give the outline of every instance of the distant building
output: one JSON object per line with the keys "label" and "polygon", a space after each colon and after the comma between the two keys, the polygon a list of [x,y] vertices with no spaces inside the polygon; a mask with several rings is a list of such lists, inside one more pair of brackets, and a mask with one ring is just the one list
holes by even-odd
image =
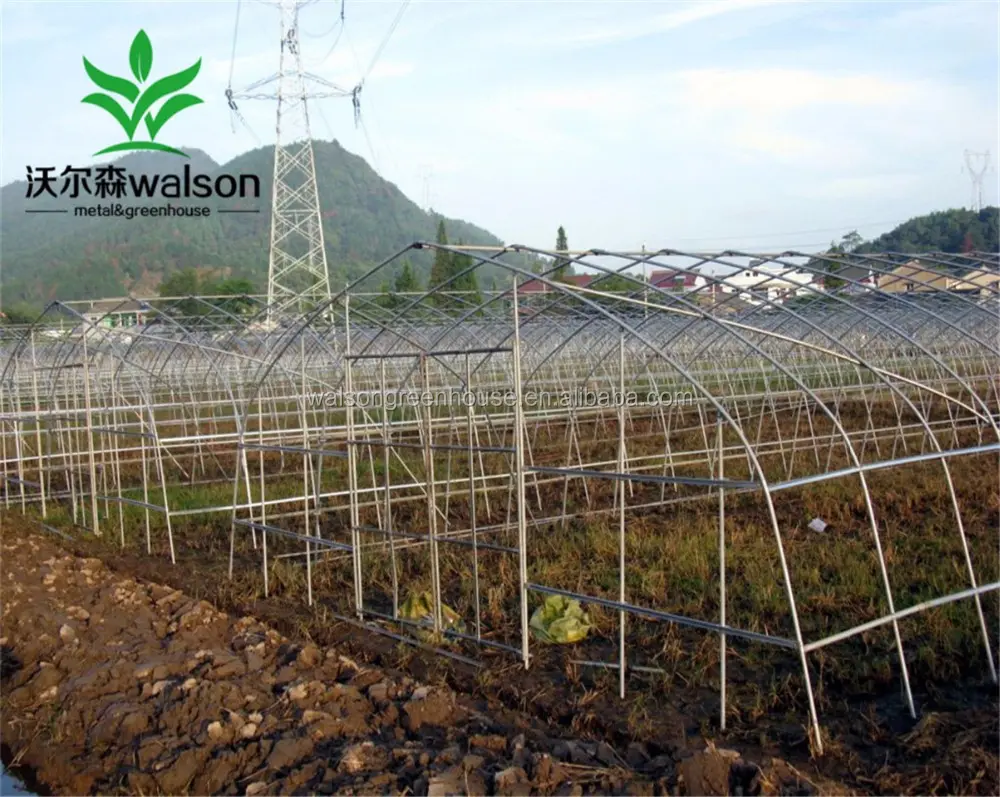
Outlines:
{"label": "distant building", "polygon": [[114,328],[129,327],[143,324],[150,308],[147,304],[130,299],[113,298],[109,299],[93,300],[87,303],[83,303],[81,314],[85,320],[91,324],[106,328]]}
{"label": "distant building", "polygon": [[[548,282],[540,279],[533,279],[527,281],[519,286],[518,291],[518,295],[532,295],[543,294],[553,292],[559,290]],[[579,287],[584,288],[588,287],[593,281],[601,276],[600,274],[595,275],[589,274],[583,274],[579,275],[569,275],[563,278],[563,282]],[[546,278],[553,282],[556,281],[551,275]]]}
{"label": "distant building", "polygon": [[835,287],[838,293],[860,294],[875,290],[890,294],[910,293],[966,292],[986,294],[1000,290],[1000,274],[979,269],[973,269],[963,274],[954,267],[924,263],[917,257],[893,267],[891,263],[877,264],[878,271],[866,265],[846,264],[826,275],[825,279],[843,281]]}
{"label": "distant building", "polygon": [[686,270],[666,270],[656,269],[650,275],[650,285],[664,290],[687,292],[704,288],[707,280],[702,275]]}
{"label": "distant building", "polygon": [[976,269],[966,273],[961,277],[961,281],[954,286],[952,290],[975,292],[986,295],[1000,291],[1000,273],[996,272],[988,272],[981,269]]}
{"label": "distant building", "polygon": [[891,293],[958,291],[977,291],[997,284],[998,275],[978,270],[962,275],[942,268],[924,264],[918,259],[914,259],[898,266],[889,273],[878,275],[878,288]]}
{"label": "distant building", "polygon": [[[838,287],[838,291],[848,294],[861,294],[872,290],[877,287],[878,277],[871,267],[856,265],[841,265],[839,269],[826,276],[843,281],[843,285]],[[825,276],[822,281],[826,282]]]}
{"label": "distant building", "polygon": [[765,302],[780,303],[795,296],[810,294],[823,290],[823,283],[815,274],[799,271],[795,269],[760,265],[760,260],[740,271],[721,276],[716,293],[737,294],[739,299],[750,304],[757,304]]}

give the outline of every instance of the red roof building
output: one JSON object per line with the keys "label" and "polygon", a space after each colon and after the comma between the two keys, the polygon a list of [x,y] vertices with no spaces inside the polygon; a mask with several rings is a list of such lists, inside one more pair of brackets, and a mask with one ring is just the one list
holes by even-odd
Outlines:
{"label": "red roof building", "polygon": [[667,290],[693,290],[699,287],[698,280],[699,275],[689,271],[659,270],[654,270],[650,276],[650,284],[654,287],[661,288]]}
{"label": "red roof building", "polygon": [[[535,278],[524,283],[519,286],[519,295],[530,295],[547,293],[556,290],[549,283]],[[569,275],[565,277],[563,281],[578,287],[588,287],[597,275],[581,274],[579,275]],[[548,277],[549,280],[554,281],[552,277]]]}

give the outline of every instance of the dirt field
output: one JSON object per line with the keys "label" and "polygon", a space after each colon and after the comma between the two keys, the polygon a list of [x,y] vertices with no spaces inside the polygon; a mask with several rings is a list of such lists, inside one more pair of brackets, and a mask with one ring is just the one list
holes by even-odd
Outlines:
{"label": "dirt field", "polygon": [[289,639],[255,618],[234,618],[169,586],[143,582],[114,571],[99,560],[70,555],[56,537],[9,513],[2,516],[2,727],[5,763],[28,773],[28,785],[40,793],[67,794],[383,794],[807,793],[844,791],[812,772],[812,782],[784,761],[764,756],[751,763],[732,751],[707,748],[702,738],[616,743],[566,734],[564,728],[478,695],[460,694],[440,683],[426,683],[351,659],[340,650]]}
{"label": "dirt field", "polygon": [[[1,701],[4,762],[28,769],[35,791],[62,794],[278,794],[311,793],[464,794],[998,793],[998,728],[995,688],[923,696],[920,722],[905,721],[885,699],[848,707],[825,757],[811,760],[801,727],[786,724],[783,736],[773,722],[755,738],[744,726],[725,737],[710,731],[693,690],[677,690],[676,701],[649,706],[644,723],[634,721],[642,693],[623,706],[598,685],[574,694],[511,669],[475,678],[436,659],[343,627],[331,629],[332,647],[310,641],[301,617],[282,618],[274,605],[237,620],[196,596],[225,602],[218,590],[187,594],[175,587],[195,575],[184,567],[173,568],[170,586],[137,580],[139,558],[102,561],[72,554],[72,544],[11,513],[2,520],[3,684]],[[390,668],[405,664],[406,676]]]}

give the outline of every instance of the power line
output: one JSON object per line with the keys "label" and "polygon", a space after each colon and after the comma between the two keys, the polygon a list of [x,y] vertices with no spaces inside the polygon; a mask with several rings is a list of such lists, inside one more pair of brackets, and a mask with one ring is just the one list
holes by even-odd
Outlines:
{"label": "power line", "polygon": [[709,236],[673,239],[680,242],[714,241],[755,240],[761,238],[777,238],[796,235],[807,235],[828,232],[838,232],[845,229],[861,229],[879,226],[898,225],[909,219],[898,219],[896,220],[839,225],[835,227],[772,233],[766,233],[723,237]]}
{"label": "power line", "polygon": [[237,0],[236,13],[231,52],[231,58],[228,83],[225,94],[230,112],[231,129],[234,134],[236,133],[236,119],[243,127],[251,136],[260,147],[261,141],[240,112],[235,101],[232,87],[234,74],[241,5],[241,0]]}
{"label": "power line", "polygon": [[395,17],[381,43],[375,53],[365,73],[362,75],[361,82],[363,84],[374,68],[399,24],[404,13],[411,0],[403,0],[403,1]]}
{"label": "power line", "polygon": [[[337,30],[337,34],[332,43],[323,57],[314,67],[324,63],[328,60],[335,50],[346,27],[346,23],[342,16]],[[343,15],[343,7],[341,12]],[[333,28],[331,28],[332,33]]]}
{"label": "power line", "polygon": [[356,100],[356,91],[345,90],[322,78],[304,71],[299,36],[299,10],[309,4],[309,0],[278,0],[282,33],[279,55],[279,70],[276,75],[256,82],[235,96],[230,87],[226,92],[232,111],[237,112],[235,99],[260,99],[277,100],[274,183],[272,189],[271,229],[268,274],[268,323],[274,316],[290,309],[321,306],[330,301],[331,294],[310,122],[307,107],[308,100],[352,96]]}
{"label": "power line", "polygon": [[236,11],[236,15],[232,42],[231,55],[231,60],[229,74],[228,87],[231,93],[234,73],[236,49],[237,44],[241,5],[241,0],[237,0]]}
{"label": "power line", "polygon": [[330,27],[330,28],[319,34],[310,33],[302,29],[301,34],[307,38],[325,38],[331,34],[339,25],[342,26],[345,19],[345,0],[341,0],[339,16]]}

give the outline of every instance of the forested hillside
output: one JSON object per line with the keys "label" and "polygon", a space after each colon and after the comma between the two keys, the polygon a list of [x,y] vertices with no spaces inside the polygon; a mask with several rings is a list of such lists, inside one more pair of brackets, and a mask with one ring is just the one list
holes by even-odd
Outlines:
{"label": "forested hillside", "polygon": [[[133,173],[176,173],[187,163],[193,171],[210,174],[256,174],[261,182],[260,200],[228,200],[226,204],[261,209],[261,213],[217,214],[201,218],[87,218],[66,214],[26,213],[26,209],[62,208],[108,201],[85,195],[75,201],[67,196],[27,198],[28,184],[24,179],[2,188],[3,302],[41,306],[52,300],[155,293],[161,280],[185,268],[209,268],[236,278],[247,278],[262,292],[266,287],[273,153],[271,146],[245,153],[220,167],[203,152],[189,149],[190,161],[154,153],[130,155],[113,162]],[[441,217],[422,210],[395,186],[379,177],[363,159],[346,151],[335,141],[316,141],[315,156],[326,248],[332,284],[340,286],[416,240],[434,240]],[[488,245],[502,244],[496,236],[466,221],[444,218],[449,241]],[[221,200],[128,198],[127,204],[220,204]],[[431,253],[416,253],[411,259],[416,275],[425,279],[431,267]],[[491,271],[484,269],[480,279],[491,279]]]}
{"label": "forested hillside", "polygon": [[978,212],[967,209],[953,209],[935,212],[909,220],[889,232],[863,243],[854,250],[860,253],[892,252],[911,253],[937,251],[951,253],[961,253],[975,250],[997,252],[1000,248],[1000,236],[998,230],[1000,211],[997,207],[987,207]]}

